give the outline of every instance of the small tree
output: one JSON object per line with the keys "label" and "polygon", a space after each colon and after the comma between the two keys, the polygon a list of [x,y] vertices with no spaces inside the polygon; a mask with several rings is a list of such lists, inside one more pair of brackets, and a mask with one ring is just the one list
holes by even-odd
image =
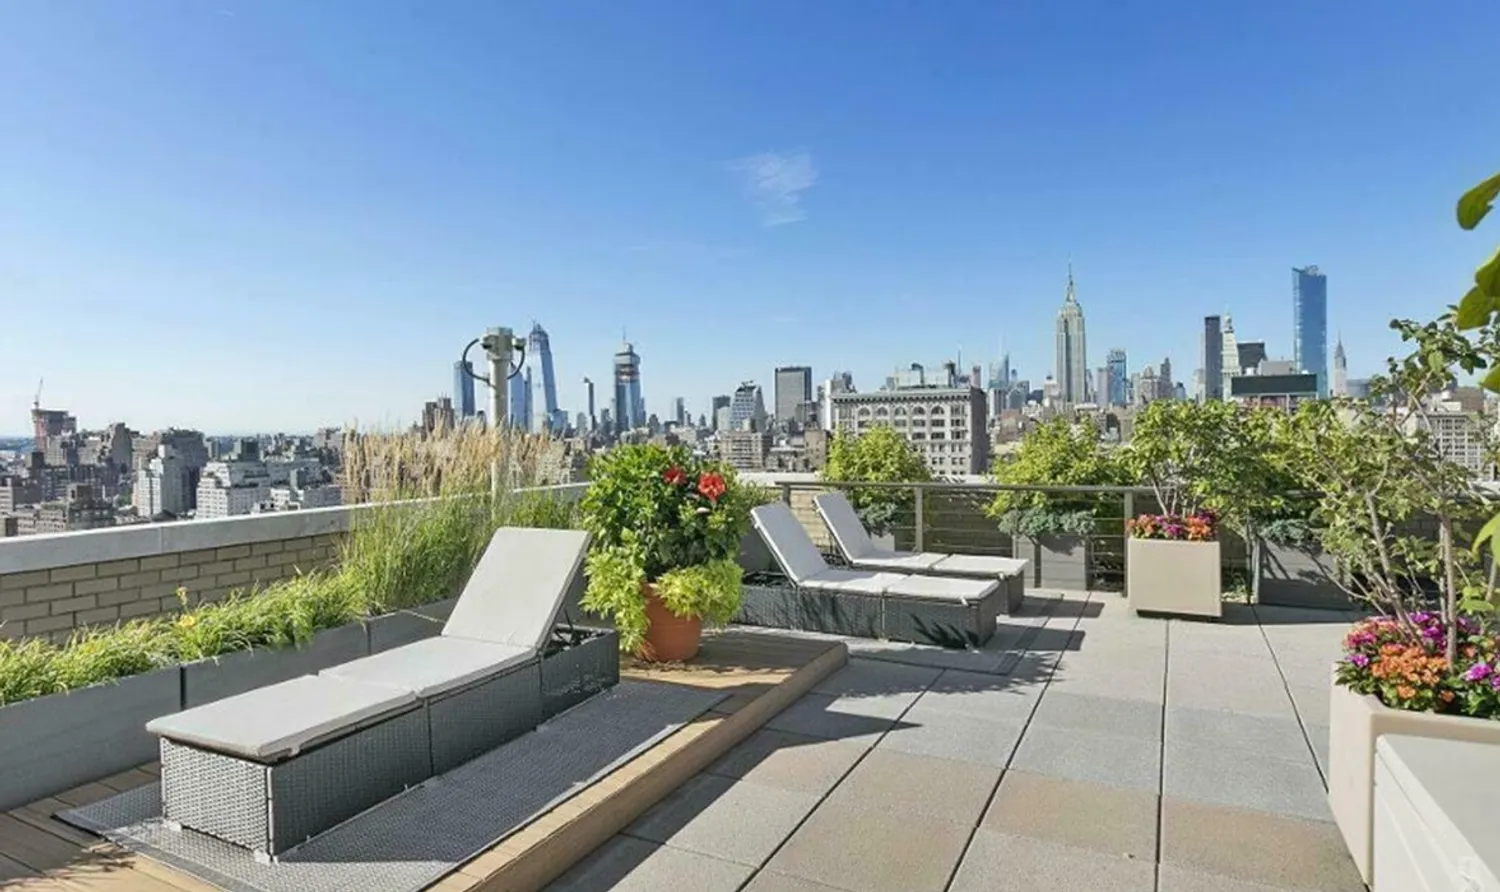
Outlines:
{"label": "small tree", "polygon": [[1270,410],[1253,409],[1226,402],[1154,401],[1137,417],[1129,445],[1123,450],[1122,461],[1140,482],[1151,487],[1165,515],[1186,516],[1206,509],[1212,512],[1247,535],[1256,520],[1272,512],[1277,502],[1288,495],[1278,486],[1273,455],[1273,420]]}
{"label": "small tree", "polygon": [[[1129,482],[1127,472],[1105,446],[1099,428],[1087,422],[1077,423],[1059,417],[1028,431],[1015,452],[996,457],[991,473],[1000,484],[1042,486],[1088,486],[1121,485]],[[1095,520],[1109,501],[1100,495],[1051,493],[1019,490],[1001,490],[985,509],[1003,533],[1033,536],[1062,533],[1085,535],[1093,531]]]}
{"label": "small tree", "polygon": [[[823,480],[833,483],[909,483],[930,481],[932,476],[925,462],[902,435],[888,426],[875,426],[858,435],[839,433],[830,445],[828,460],[821,474]],[[873,535],[884,535],[894,527],[898,519],[907,515],[914,510],[914,496],[911,490],[902,488],[853,486],[842,488],[862,522]]]}

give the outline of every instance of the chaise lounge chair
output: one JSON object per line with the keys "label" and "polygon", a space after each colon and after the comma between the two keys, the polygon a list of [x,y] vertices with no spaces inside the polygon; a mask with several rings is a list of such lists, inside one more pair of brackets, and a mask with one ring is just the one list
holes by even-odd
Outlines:
{"label": "chaise lounge chair", "polygon": [[926,575],[999,580],[1006,589],[1006,600],[1001,611],[1009,615],[1020,611],[1024,598],[1025,572],[1029,562],[1023,559],[976,555],[958,555],[945,553],[892,551],[879,548],[868,533],[853,507],[842,492],[818,494],[813,502],[843,557],[856,569],[884,570]]}
{"label": "chaise lounge chair", "polygon": [[784,503],[771,503],[752,510],[752,522],[791,584],[790,588],[748,585],[738,620],[747,623],[961,647],[981,644],[993,635],[999,603],[1004,597],[998,580],[976,580],[830,567],[801,524]]}
{"label": "chaise lounge chair", "polygon": [[161,737],[163,818],[247,848],[267,860],[405,789],[535,728],[541,722],[541,655],[564,598],[581,565],[589,536],[579,531],[502,528],[497,531],[472,574],[440,635],[305,676],[153,720],[146,728]]}

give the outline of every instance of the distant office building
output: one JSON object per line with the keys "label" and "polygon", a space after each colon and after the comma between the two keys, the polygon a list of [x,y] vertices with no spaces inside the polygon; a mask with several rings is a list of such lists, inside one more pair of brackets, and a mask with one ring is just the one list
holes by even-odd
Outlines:
{"label": "distant office building", "polygon": [[31,412],[33,424],[35,447],[38,451],[46,451],[48,439],[75,435],[77,431],[77,418],[64,410],[51,410],[34,407]]}
{"label": "distant office building", "polygon": [[983,391],[975,388],[928,388],[877,391],[872,393],[842,393],[831,396],[835,427],[840,435],[860,434],[873,426],[888,425],[904,436],[918,451],[934,474],[948,476],[986,473],[989,461],[989,440],[986,405]]}
{"label": "distant office building", "polygon": [[[594,383],[590,378],[586,377],[582,380],[586,388],[587,416],[586,414],[587,424],[580,422],[579,430],[593,431],[597,423],[595,389]],[[580,418],[584,417],[580,412]]]}
{"label": "distant office building", "polygon": [[472,363],[461,360],[454,363],[454,377],[453,400],[455,411],[459,418],[466,419],[473,418],[477,410],[475,402],[475,380],[473,376]]}
{"label": "distant office building", "polygon": [[622,433],[644,426],[646,420],[640,382],[640,359],[629,342],[625,342],[614,357],[614,399],[613,414],[617,432]]}
{"label": "distant office building", "polygon": [[1148,365],[1142,371],[1134,380],[1134,395],[1133,405],[1141,407],[1160,398],[1159,379],[1155,368]]}
{"label": "distant office building", "polygon": [[1475,412],[1465,411],[1457,401],[1436,401],[1425,410],[1407,416],[1403,425],[1408,432],[1424,429],[1430,434],[1442,458],[1464,467],[1477,476],[1493,480],[1494,470],[1488,439],[1484,432],[1482,416]]}
{"label": "distant office building", "polygon": [[[197,518],[219,518],[245,515],[274,506],[271,488],[292,486],[294,474],[298,474],[297,487],[305,486],[301,481],[316,480],[326,473],[316,459],[266,460],[238,460],[211,462],[203,468],[197,491]],[[443,402],[451,404],[445,397]]]}
{"label": "distant office building", "polygon": [[524,367],[529,395],[528,399],[530,415],[528,430],[540,433],[547,432],[562,433],[566,426],[566,419],[559,411],[555,375],[549,335],[540,324],[534,323],[528,335]]}
{"label": "distant office building", "polygon": [[772,445],[771,434],[767,431],[744,429],[722,431],[717,438],[718,458],[738,470],[757,471],[765,470]]}
{"label": "distant office building", "polygon": [[1233,378],[1242,374],[1242,368],[1239,364],[1239,352],[1233,326],[1232,318],[1227,313],[1223,318],[1223,323],[1221,337],[1221,379],[1220,391],[1224,398],[1232,398],[1233,393],[1230,383]]}
{"label": "distant office building", "polygon": [[688,415],[685,403],[685,398],[679,396],[674,399],[673,410],[673,420],[676,425],[685,427],[688,423]]}
{"label": "distant office building", "polygon": [[1318,395],[1325,398],[1328,394],[1328,380],[1326,330],[1327,326],[1327,280],[1316,265],[1293,270],[1293,302],[1294,318],[1293,341],[1293,360],[1298,370],[1316,375],[1318,380]]}
{"label": "distant office building", "polygon": [[1264,341],[1242,341],[1237,343],[1238,363],[1238,369],[1243,373],[1248,373],[1252,370],[1258,370],[1261,363],[1268,359]]}
{"label": "distant office building", "polygon": [[[436,400],[425,402],[422,412],[421,430],[430,434],[454,430],[458,424],[452,401],[445,396]],[[233,457],[239,461],[259,459],[258,450],[253,456],[242,452]]]}
{"label": "distant office building", "polygon": [[807,366],[776,367],[774,382],[775,416],[777,424],[782,426],[799,427],[798,420],[799,407],[813,399],[812,369]]}
{"label": "distant office building", "polygon": [[508,404],[507,409],[509,427],[524,431],[529,429],[531,416],[530,405],[531,394],[525,370],[521,369],[506,382]]}
{"label": "distant office building", "polygon": [[302,469],[295,469],[290,472],[286,485],[269,486],[270,508],[279,511],[333,507],[342,504],[342,490],[340,486],[326,482],[321,474],[314,474]]}
{"label": "distant office building", "polygon": [[1206,402],[1224,399],[1223,381],[1223,360],[1224,350],[1222,338],[1222,318],[1217,315],[1204,316],[1204,323],[1202,339],[1202,355],[1201,359],[1204,391],[1203,398]]}
{"label": "distant office building", "polygon": [[1317,378],[1314,374],[1291,372],[1293,363],[1265,360],[1257,374],[1235,376],[1229,379],[1230,388],[1228,392],[1231,399],[1247,405],[1278,408],[1290,411],[1295,409],[1303,401],[1317,398]]}
{"label": "distant office building", "polygon": [[179,518],[187,516],[193,507],[194,501],[188,466],[170,445],[158,445],[158,452],[138,471],[133,497],[138,516],[149,519],[161,516]]}
{"label": "distant office building", "polygon": [[1083,312],[1076,298],[1074,282],[1070,265],[1064,304],[1058,312],[1056,338],[1056,356],[1058,399],[1065,405],[1084,402],[1086,398],[1087,371],[1085,330]]}
{"label": "distant office building", "polygon": [[1095,372],[1095,384],[1093,388],[1093,401],[1102,405],[1110,405],[1110,391],[1109,366],[1097,368]]}
{"label": "distant office building", "polygon": [[[711,398],[711,408],[709,414],[711,429],[715,431],[728,430],[728,410],[732,400],[730,395],[718,395]],[[721,409],[724,413],[721,421]]]}
{"label": "distant office building", "polygon": [[1334,351],[1330,387],[1331,395],[1337,397],[1344,397],[1349,395],[1349,391],[1347,375],[1347,361],[1345,352],[1340,338],[1337,343]]}
{"label": "distant office building", "polygon": [[1156,384],[1156,395],[1158,399],[1172,399],[1175,395],[1175,385],[1173,379],[1170,358],[1164,358],[1160,366]]}
{"label": "distant office building", "polygon": [[1108,385],[1105,398],[1100,401],[1113,406],[1128,406],[1130,402],[1128,391],[1129,377],[1127,366],[1127,354],[1123,349],[1115,348],[1108,352],[1106,362]]}
{"label": "distant office building", "polygon": [[837,394],[855,392],[852,376],[850,372],[840,372],[831,377],[821,385],[818,397],[818,424],[825,431],[833,430],[834,423],[832,397]]}
{"label": "distant office building", "polygon": [[747,381],[741,383],[734,393],[729,409],[729,429],[735,431],[747,429],[758,431],[765,431],[767,427],[767,417],[761,389],[756,383]]}
{"label": "distant office building", "polygon": [[1012,376],[1009,355],[1002,350],[1000,361],[990,364],[989,374],[988,389],[1006,391],[1010,384]]}
{"label": "distant office building", "polygon": [[16,517],[16,532],[21,535],[72,532],[115,526],[116,514],[114,505],[99,494],[95,487],[89,484],[74,483],[68,485],[63,498],[42,503],[30,511]]}
{"label": "distant office building", "polygon": [[1174,386],[1173,398],[1180,401],[1187,400],[1187,395],[1186,388],[1182,382],[1177,382]]}

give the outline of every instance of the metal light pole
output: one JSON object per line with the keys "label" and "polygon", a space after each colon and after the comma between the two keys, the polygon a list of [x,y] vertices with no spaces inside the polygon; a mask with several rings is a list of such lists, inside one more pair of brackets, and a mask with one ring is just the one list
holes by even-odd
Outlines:
{"label": "metal light pole", "polygon": [[[489,425],[497,434],[508,422],[508,380],[520,372],[520,363],[513,363],[513,355],[519,351],[524,362],[525,341],[516,338],[512,329],[504,327],[489,328],[483,336],[472,341],[465,348],[462,359],[466,364],[469,351],[477,344],[483,348],[488,359],[489,373],[487,377],[474,374],[471,366],[465,366],[476,380],[480,380],[490,386]],[[508,480],[509,449],[501,449],[505,467],[501,467],[500,460],[493,461],[491,468],[492,498],[499,499],[502,480]]]}

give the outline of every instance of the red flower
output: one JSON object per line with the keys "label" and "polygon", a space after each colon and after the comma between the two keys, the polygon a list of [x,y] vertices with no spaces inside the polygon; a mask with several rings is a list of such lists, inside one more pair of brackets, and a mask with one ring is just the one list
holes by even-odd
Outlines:
{"label": "red flower", "polygon": [[663,473],[663,480],[668,484],[674,486],[682,485],[687,482],[687,474],[679,467],[673,466]]}
{"label": "red flower", "polygon": [[713,503],[726,492],[726,485],[722,476],[714,473],[705,473],[700,476],[697,487],[699,492]]}

